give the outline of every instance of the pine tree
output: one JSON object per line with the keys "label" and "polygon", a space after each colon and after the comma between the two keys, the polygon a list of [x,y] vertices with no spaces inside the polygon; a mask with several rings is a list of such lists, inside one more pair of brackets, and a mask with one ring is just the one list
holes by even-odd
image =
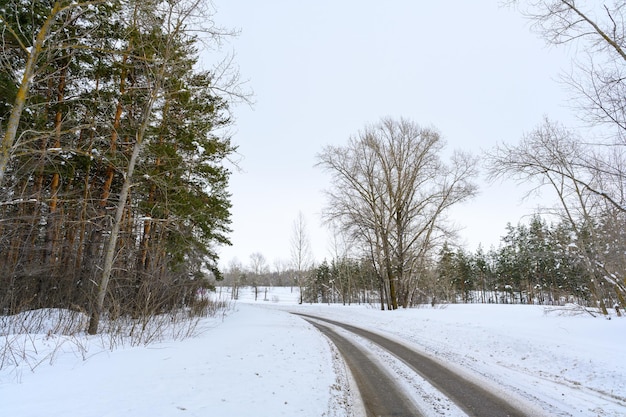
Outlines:
{"label": "pine tree", "polygon": [[[8,117],[15,109],[15,99],[29,56],[26,46],[52,15],[42,48],[38,52],[16,130],[19,141],[10,144],[3,186],[0,190],[0,291],[2,306],[11,310],[56,306],[119,314],[150,314],[192,302],[195,288],[206,284],[207,271],[218,278],[216,245],[228,244],[230,196],[226,190],[229,174],[223,163],[234,148],[221,129],[229,124],[228,102],[217,93],[211,73],[197,71],[197,39],[185,26],[193,8],[201,3],[168,2],[169,13],[163,13],[162,3],[154,1],[36,2],[32,5],[12,0],[2,16],[4,42],[0,57],[1,73],[0,130],[7,131]],[[154,295],[152,305],[145,302],[147,293]]]}

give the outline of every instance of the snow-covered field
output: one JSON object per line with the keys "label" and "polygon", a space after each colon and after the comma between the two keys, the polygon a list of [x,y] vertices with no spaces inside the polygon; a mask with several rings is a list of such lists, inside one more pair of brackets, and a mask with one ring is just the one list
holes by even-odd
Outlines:
{"label": "snow-covered field", "polygon": [[[382,312],[373,306],[297,305],[297,292],[285,287],[259,291],[257,302],[251,289],[241,289],[240,297],[226,316],[203,321],[201,332],[195,337],[181,341],[163,342],[145,347],[120,347],[113,351],[103,348],[100,337],[65,339],[48,334],[29,335],[28,359],[19,366],[5,366],[0,372],[0,416],[99,416],[268,416],[349,416],[359,411],[347,384],[347,373],[335,349],[310,325],[289,311],[318,315],[370,329],[400,340],[455,367],[470,377],[500,390],[504,394],[527,401],[551,416],[626,416],[626,318],[613,317],[609,320],[566,309],[548,311],[540,306],[499,305],[454,305]],[[440,405],[446,401],[420,385],[432,407],[432,415],[451,415]],[[394,369],[401,370],[391,357],[383,359]],[[222,298],[229,297],[224,288]],[[404,381],[409,388],[413,381]]]}

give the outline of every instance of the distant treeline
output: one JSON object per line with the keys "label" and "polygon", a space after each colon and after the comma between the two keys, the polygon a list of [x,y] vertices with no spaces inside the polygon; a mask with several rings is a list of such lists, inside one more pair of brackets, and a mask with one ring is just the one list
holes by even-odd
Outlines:
{"label": "distant treeline", "polygon": [[[435,303],[495,303],[557,305],[575,303],[589,307],[595,307],[620,305],[619,293],[605,280],[597,280],[581,255],[571,232],[564,223],[549,226],[540,216],[534,216],[529,224],[509,225],[499,247],[485,251],[479,247],[473,254],[445,243],[427,266],[414,278],[416,286],[408,306]],[[346,304],[361,303],[378,304],[384,309],[387,305],[381,279],[368,259],[344,257],[325,261],[305,272],[302,288],[302,303],[341,303]],[[278,273],[256,273],[241,271],[227,273],[223,285],[238,286],[297,286],[297,271],[288,270]],[[616,261],[622,260],[622,253],[614,246]]]}

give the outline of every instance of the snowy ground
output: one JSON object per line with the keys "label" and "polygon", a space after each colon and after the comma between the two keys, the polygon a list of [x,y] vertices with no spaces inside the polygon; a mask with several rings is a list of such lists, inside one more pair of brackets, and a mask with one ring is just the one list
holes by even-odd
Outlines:
{"label": "snowy ground", "polygon": [[[347,374],[333,347],[310,325],[288,311],[306,312],[381,332],[442,360],[487,385],[497,387],[503,394],[530,402],[551,416],[626,416],[626,318],[603,319],[565,311],[547,311],[537,306],[477,305],[451,305],[444,308],[425,308],[384,312],[369,306],[296,305],[297,293],[282,287],[259,292],[256,302],[250,289],[242,290],[240,298],[226,317],[206,320],[198,337],[182,341],[107,350],[98,337],[67,340],[50,335],[30,335],[28,360],[17,367],[4,367],[0,372],[0,416],[147,416],[328,416],[341,417],[354,415],[359,410],[347,385]],[[404,383],[429,397],[434,415],[452,415],[452,410],[436,405],[446,402],[414,379]],[[389,356],[383,360],[402,375],[402,369]]]}

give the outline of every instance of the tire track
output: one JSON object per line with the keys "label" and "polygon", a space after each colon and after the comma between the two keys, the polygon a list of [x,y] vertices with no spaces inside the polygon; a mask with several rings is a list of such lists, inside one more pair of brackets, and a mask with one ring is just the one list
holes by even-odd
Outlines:
{"label": "tire track", "polygon": [[314,321],[305,319],[333,342],[342,355],[356,382],[363,402],[367,417],[419,417],[423,415],[397,385],[390,374],[383,369],[354,344],[328,327]]}
{"label": "tire track", "polygon": [[[305,314],[293,313],[301,316],[329,323],[349,331],[378,345],[391,353],[428,381],[437,389],[447,396],[469,416],[486,417],[523,417],[529,414],[475,383],[443,366],[430,358],[418,353],[399,343],[372,332],[350,325],[323,318]],[[344,357],[348,356],[342,351]],[[367,395],[363,393],[364,400]],[[353,365],[349,363],[351,370]]]}

